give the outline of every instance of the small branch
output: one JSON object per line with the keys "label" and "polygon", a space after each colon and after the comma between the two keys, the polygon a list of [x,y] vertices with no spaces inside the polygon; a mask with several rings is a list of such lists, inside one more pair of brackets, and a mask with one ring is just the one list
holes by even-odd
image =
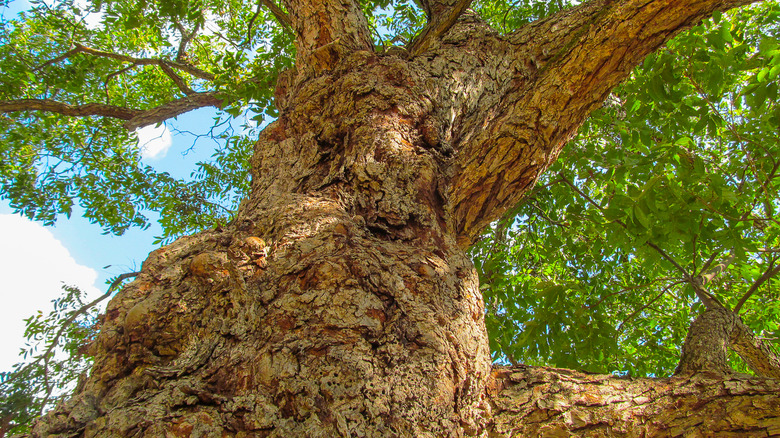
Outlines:
{"label": "small branch", "polygon": [[776,266],[772,269],[772,264],[770,264],[762,275],[762,276],[757,279],[750,288],[743,296],[735,307],[734,309],[734,313],[739,313],[742,307],[746,302],[756,291],[762,284],[776,275],[780,272],[780,265]]}
{"label": "small branch", "polygon": [[[728,267],[735,260],[735,255],[732,253],[729,257],[705,272],[700,273],[698,277],[701,281],[702,287],[710,282],[717,276],[724,272]],[[717,253],[715,253],[708,261],[703,268],[703,271],[708,268]]]}
{"label": "small branch", "polygon": [[618,327],[616,332],[620,333],[624,325],[635,317],[640,313],[646,309],[656,301],[659,299],[668,291],[673,287],[682,284],[686,282],[685,280],[680,280],[672,283],[668,285],[657,295],[644,305],[635,311],[622,321]]}
{"label": "small branch", "polygon": [[667,281],[672,278],[666,277],[658,278],[645,284],[630,286],[624,288],[619,291],[610,293],[604,296],[600,299],[595,304],[591,305],[585,305],[589,309],[593,309],[597,307],[606,300],[614,296],[622,294],[630,291],[649,287],[658,282],[663,281]]}
{"label": "small branch", "polygon": [[58,344],[59,338],[75,319],[89,310],[107,298],[111,296],[115,288],[119,286],[125,279],[137,277],[141,272],[131,272],[119,275],[111,284],[105,293],[91,302],[74,311],[71,315],[62,325],[54,337],[52,342],[43,355],[47,358],[51,352]]}
{"label": "small branch", "polygon": [[181,76],[177,75],[166,63],[161,63],[160,67],[163,71],[176,85],[185,95],[191,95],[196,92],[190,88]]}
{"label": "small branch", "polygon": [[34,73],[35,72],[39,71],[48,66],[55,63],[60,62],[80,52],[79,48],[74,48],[56,57],[41,64],[33,69]]}
{"label": "small branch", "polygon": [[252,41],[253,35],[253,29],[254,23],[258,17],[261,11],[262,6],[262,2],[258,2],[257,7],[254,14],[250,19],[247,25],[247,35],[246,40],[244,44],[250,46]]}
{"label": "small branch", "polygon": [[[718,250],[713,252],[709,258],[702,267],[702,272],[707,271],[712,263],[717,257],[720,253],[722,251]],[[701,275],[701,274],[702,273],[698,274]]]}
{"label": "small branch", "polygon": [[[570,187],[573,190],[601,212],[604,213],[604,208],[597,203],[591,198],[565,177],[561,174],[559,174],[560,180]],[[648,241],[646,244],[658,252],[661,256],[672,264],[679,271],[686,277],[689,276],[686,270],[664,251],[660,247],[653,243]],[[619,220],[615,220],[614,222],[620,225],[627,230],[628,228],[625,223]]]}
{"label": "small branch", "polygon": [[87,116],[100,116],[114,118],[122,120],[131,120],[135,117],[139,116],[143,111],[141,110],[111,105],[92,103],[80,105],[72,105],[65,103],[48,99],[18,99],[16,100],[4,101],[0,102],[0,113],[6,113],[22,111],[42,111],[56,113],[68,116],[84,117]]}
{"label": "small branch", "polygon": [[409,50],[412,57],[418,56],[429,48],[433,41],[439,38],[447,32],[452,27],[467,8],[469,7],[473,0],[459,0],[455,5],[450,7],[449,13],[445,19],[439,19],[435,16],[421,32],[420,36],[413,43]]}
{"label": "small branch", "polygon": [[7,383],[12,381],[18,376],[23,374],[28,369],[42,360],[48,363],[49,358],[53,350],[58,344],[59,339],[65,331],[76,318],[82,315],[105,299],[111,296],[115,288],[119,286],[124,280],[138,276],[141,272],[131,272],[119,275],[111,284],[105,293],[96,299],[74,311],[62,325],[55,335],[51,343],[44,352],[35,359],[20,370],[16,372],[7,380],[3,383]]}
{"label": "small branch", "polygon": [[187,58],[188,56],[186,50],[187,46],[191,40],[195,37],[200,27],[201,22],[196,22],[195,26],[191,32],[187,33],[183,25],[177,20],[174,23],[181,34],[181,38],[179,46],[177,52],[176,61],[183,64],[187,64]]}
{"label": "small branch", "polygon": [[165,65],[190,74],[195,77],[206,80],[214,80],[214,75],[191,65],[186,63],[170,61],[153,58],[140,58],[94,49],[75,42],[75,48],[51,60],[45,62],[36,68],[36,71],[50,64],[64,60],[78,53],[82,53],[100,57],[107,58],[138,65],[153,65],[160,66]]}
{"label": "small branch", "polygon": [[[280,24],[281,24],[289,30],[292,30],[293,28],[291,21],[287,13],[286,13],[278,6],[271,0],[260,0],[259,3],[267,7],[271,12]],[[251,28],[251,22],[250,25]]]}
{"label": "small branch", "polygon": [[135,66],[133,65],[126,67],[114,72],[107,75],[104,81],[103,87],[106,95],[106,100],[110,100],[111,96],[110,95],[108,86],[110,81],[114,78],[132,69]]}

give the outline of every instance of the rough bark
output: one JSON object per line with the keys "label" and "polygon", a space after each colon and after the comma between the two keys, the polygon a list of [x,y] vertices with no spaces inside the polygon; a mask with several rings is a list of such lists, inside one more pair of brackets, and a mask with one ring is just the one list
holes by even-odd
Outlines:
{"label": "rough bark", "polygon": [[764,437],[780,435],[780,383],[776,380],[734,377],[725,379],[708,377],[701,374],[663,379],[640,379],[622,378],[609,375],[592,375],[559,369],[520,367],[510,369],[496,369],[493,374],[495,379],[491,388],[491,400],[494,406],[490,436],[542,437]]}
{"label": "rough bark", "polygon": [[[505,40],[498,50],[502,54],[500,62],[509,70],[493,69],[499,93],[475,93],[480,100],[469,99],[460,113],[466,119],[454,126],[460,130],[453,133],[458,153],[448,169],[453,173],[448,192],[453,224],[463,246],[471,244],[483,228],[516,203],[553,161],[590,112],[602,103],[611,89],[626,77],[634,66],[672,37],[714,11],[751,3],[751,0],[702,1],[656,0],[594,0],[522,28]],[[470,88],[486,87],[484,78],[478,77],[471,80]],[[494,55],[497,50],[484,47],[484,54],[474,53],[477,58]]]}
{"label": "rough bark", "polygon": [[[281,76],[276,95],[280,117],[261,133],[254,152],[252,192],[231,225],[182,239],[151,254],[138,277],[111,301],[93,350],[95,365],[83,389],[36,424],[33,436],[123,437],[128,436],[533,436],[547,420],[552,437],[620,429],[632,437],[685,426],[673,406],[692,407],[698,412],[749,403],[763,413],[756,427],[777,431],[777,383],[769,381],[713,381],[713,390],[696,379],[630,381],[551,370],[522,370],[492,374],[477,276],[464,251],[482,225],[497,217],[537,179],[589,111],[644,55],[709,12],[746,1],[593,1],[505,37],[499,36],[469,12],[417,57],[374,54],[357,1],[344,0],[313,2],[290,0],[284,3],[297,36],[298,68]],[[647,426],[630,426],[637,417]]]}

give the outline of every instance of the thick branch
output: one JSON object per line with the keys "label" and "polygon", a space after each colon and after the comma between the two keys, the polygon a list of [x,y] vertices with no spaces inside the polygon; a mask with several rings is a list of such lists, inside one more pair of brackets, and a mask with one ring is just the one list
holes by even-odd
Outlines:
{"label": "thick branch", "polygon": [[197,93],[180,98],[142,112],[125,123],[124,126],[131,131],[148,125],[157,124],[169,119],[196,109],[206,107],[222,107],[223,101],[217,97],[217,92],[205,92],[201,93]]}
{"label": "thick branch", "polygon": [[413,41],[409,51],[412,56],[417,56],[426,51],[433,41],[439,38],[451,28],[457,20],[470,5],[473,0],[448,0],[444,1],[427,1],[423,2],[426,12],[430,18],[428,23],[417,38]]}
{"label": "thick branch", "polygon": [[48,99],[22,99],[0,102],[0,113],[7,113],[25,111],[38,111],[55,113],[67,116],[83,117],[94,116],[114,118],[125,121],[124,126],[131,131],[146,126],[159,123],[195,109],[211,106],[216,107],[221,107],[223,103],[217,96],[217,92],[196,93],[171,101],[150,109],[145,110],[95,103],[79,105],[73,105]]}
{"label": "thick branch", "polygon": [[696,23],[716,10],[724,10],[752,2],[748,0],[593,0],[521,29],[510,37],[516,62],[514,79],[506,88],[499,103],[474,113],[455,144],[458,153],[452,164],[449,192],[453,224],[464,246],[471,244],[483,228],[520,200],[555,159],[589,113],[598,107],[613,87],[626,78],[632,69],[649,54],[681,31]]}
{"label": "thick branch", "polygon": [[[520,366],[512,368],[500,368],[493,371],[495,381],[490,401],[493,406],[493,421],[489,436],[624,436],[628,437],[719,436],[774,436],[780,433],[780,382],[774,380],[729,378],[724,380],[708,378],[701,375],[668,379],[622,378],[609,375],[594,375],[559,369]],[[751,406],[751,415],[732,415],[737,412],[745,412],[745,406]]]}
{"label": "thick branch", "polygon": [[130,120],[140,115],[143,111],[136,109],[96,103],[92,103],[80,105],[73,105],[48,99],[16,99],[18,100],[4,101],[0,102],[0,113],[6,113],[24,111],[40,111],[56,113],[68,116],[84,117],[85,116],[98,116],[114,118],[122,120]]}
{"label": "thick branch", "polygon": [[780,380],[780,359],[770,343],[755,336],[750,328],[745,325],[738,316],[731,337],[731,347],[746,363],[757,375]]}
{"label": "thick branch", "polygon": [[355,0],[326,0],[313,2],[306,0],[285,0],[284,4],[289,14],[289,20],[296,33],[297,67],[300,70],[312,69],[316,71],[327,69],[338,63],[345,54],[353,51],[366,50],[373,50],[373,44],[371,39],[367,20],[363,14],[359,2]]}
{"label": "thick branch", "polygon": [[271,0],[260,0],[261,4],[267,7],[277,20],[281,24],[289,29],[293,28],[289,15],[285,12]]}

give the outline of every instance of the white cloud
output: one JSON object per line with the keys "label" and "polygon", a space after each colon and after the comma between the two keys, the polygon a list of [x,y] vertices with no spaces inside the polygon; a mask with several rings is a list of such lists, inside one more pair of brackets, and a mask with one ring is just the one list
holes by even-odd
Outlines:
{"label": "white cloud", "polygon": [[164,158],[168,150],[172,144],[172,136],[165,123],[158,126],[152,125],[135,130],[135,134],[137,135],[142,152],[143,158],[152,160]]}
{"label": "white cloud", "polygon": [[43,226],[16,215],[0,214],[0,240],[2,247],[0,254],[0,276],[3,292],[2,296],[3,304],[0,308],[0,329],[4,335],[0,339],[0,371],[9,371],[12,365],[20,360],[19,351],[24,345],[24,319],[41,310],[46,314],[52,309],[51,300],[62,294],[62,283],[77,286],[92,300],[102,293],[93,285],[98,275],[93,269],[79,264],[74,260],[67,249]]}
{"label": "white cloud", "polygon": [[73,5],[77,7],[82,11],[82,15],[85,25],[90,29],[97,29],[100,27],[105,14],[105,13],[101,11],[93,12],[89,1],[85,0],[76,0]]}

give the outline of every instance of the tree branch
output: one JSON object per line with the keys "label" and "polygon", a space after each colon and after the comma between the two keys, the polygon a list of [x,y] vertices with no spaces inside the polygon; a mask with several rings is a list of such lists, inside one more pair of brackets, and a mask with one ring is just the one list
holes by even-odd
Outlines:
{"label": "tree branch", "polygon": [[73,105],[48,99],[18,99],[16,100],[4,101],[0,102],[0,113],[6,113],[22,111],[40,111],[56,113],[68,116],[84,117],[85,116],[98,116],[114,118],[122,120],[130,120],[140,115],[143,111],[136,109],[96,103],[91,103],[79,105]]}
{"label": "tree branch", "polygon": [[47,363],[54,348],[58,345],[59,339],[68,327],[79,317],[110,296],[114,291],[124,280],[138,276],[141,272],[129,272],[117,276],[103,295],[75,310],[62,324],[57,332],[54,336],[51,343],[44,352],[33,361],[29,363],[2,383],[7,383],[12,381],[18,376],[23,375],[25,371],[35,364],[43,360]]}
{"label": "tree branch", "polygon": [[[707,309],[711,310],[720,309],[728,310],[716,297],[704,287],[713,280],[717,276],[724,272],[733,261],[736,256],[732,253],[727,259],[705,272],[688,280],[697,296]],[[707,266],[711,263],[708,261]]]}
{"label": "tree branch", "polygon": [[[506,70],[513,77],[495,85],[503,88],[499,99],[484,99],[484,107],[471,108],[459,124],[453,146],[457,153],[450,164],[447,197],[451,204],[452,226],[458,234],[460,244],[467,247],[476,239],[483,228],[522,198],[554,160],[588,115],[601,104],[612,88],[624,80],[645,57],[680,32],[713,13],[753,2],[748,0],[592,0],[523,27],[503,41],[493,36],[485,37],[478,60],[483,63],[485,49],[514,53],[514,67]],[[511,47],[502,44],[506,39]]]}
{"label": "tree branch", "polygon": [[[652,242],[648,241],[645,243],[652,248],[673,265],[686,279],[689,275],[686,270],[661,248]],[[559,180],[565,183],[573,190],[601,212],[604,213],[604,208],[602,207],[565,177],[561,174],[559,174]],[[625,229],[628,229],[627,225],[621,220],[615,220],[613,221]]]}
{"label": "tree branch", "polygon": [[196,23],[192,31],[188,33],[182,24],[177,20],[174,23],[181,34],[181,38],[177,52],[176,61],[177,62],[188,66],[187,59],[187,46],[192,39],[196,36],[201,24],[200,21]]}
{"label": "tree branch", "polygon": [[268,8],[277,20],[282,25],[290,30],[294,29],[293,28],[289,15],[285,12],[271,0],[260,0],[260,3]]}
{"label": "tree branch", "polygon": [[741,309],[746,302],[755,292],[761,285],[779,273],[780,273],[780,265],[778,265],[773,268],[771,263],[761,276],[752,284],[750,288],[742,297],[734,309],[734,313],[739,313]]}
{"label": "tree branch", "polygon": [[452,1],[447,2],[437,1],[430,4],[432,2],[424,2],[428,5],[426,12],[430,18],[428,23],[423,29],[418,37],[413,40],[409,50],[412,57],[417,56],[426,51],[435,40],[439,38],[447,32],[470,5],[473,0],[462,0]]}
{"label": "tree branch", "polygon": [[190,95],[196,92],[190,88],[181,76],[177,75],[167,64],[164,63],[159,66],[163,71],[174,83],[185,95]]}
{"label": "tree branch", "polygon": [[163,65],[183,71],[190,74],[195,77],[206,80],[214,80],[214,75],[189,64],[185,63],[153,58],[140,58],[109,52],[99,50],[87,47],[75,42],[75,48],[59,56],[40,65],[36,70],[38,70],[53,63],[59,62],[72,56],[78,53],[88,54],[94,56],[112,59],[137,65],[154,65],[162,67]]}
{"label": "tree branch", "polygon": [[144,110],[103,104],[93,103],[78,105],[73,105],[48,99],[22,99],[7,101],[0,101],[0,113],[7,113],[23,111],[39,111],[55,113],[67,116],[85,117],[90,116],[96,116],[113,118],[125,121],[124,126],[130,131],[146,126],[159,123],[195,109],[211,106],[220,108],[224,102],[217,96],[217,92],[212,91],[192,94],[163,104],[153,108]]}
{"label": "tree branch", "polygon": [[757,375],[780,380],[780,358],[772,347],[772,344],[755,336],[750,328],[746,326],[739,316],[735,315],[736,321],[731,336],[731,341],[730,346],[746,363]]}
{"label": "tree branch", "polygon": [[[780,430],[780,382],[774,380],[734,378],[719,379],[706,376],[665,378],[629,378],[606,375],[589,374],[568,370],[520,365],[512,368],[494,367],[488,395],[493,410],[492,420],[487,435],[528,437],[547,436],[615,436],[650,437],[681,436],[688,434],[707,436],[771,436]],[[744,411],[743,406],[761,406],[755,412],[759,415],[714,415],[705,413],[720,412],[727,413]],[[691,423],[692,414],[697,421]]]}
{"label": "tree branch", "polygon": [[143,111],[131,119],[124,123],[125,128],[131,131],[146,126],[159,123],[185,113],[196,109],[210,106],[220,108],[224,105],[223,100],[219,98],[217,92],[213,91],[209,92],[195,93],[176,100],[171,101],[150,109]]}

